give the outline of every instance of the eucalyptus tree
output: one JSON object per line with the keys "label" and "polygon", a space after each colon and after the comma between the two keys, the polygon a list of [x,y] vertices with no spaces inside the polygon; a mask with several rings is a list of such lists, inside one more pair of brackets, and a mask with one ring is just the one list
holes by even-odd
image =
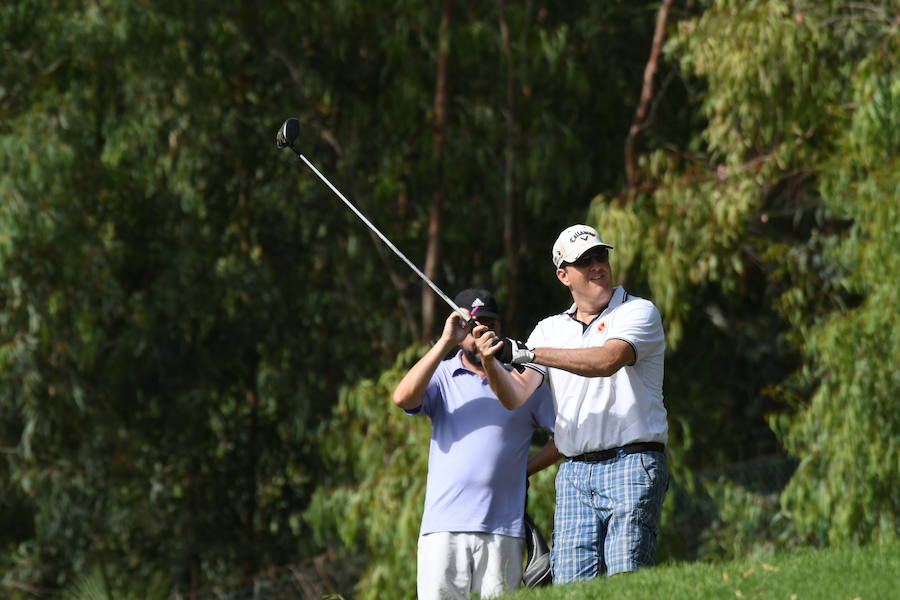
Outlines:
{"label": "eucalyptus tree", "polygon": [[[767,413],[779,441],[800,464],[770,519],[787,525],[770,528],[760,543],[796,538],[835,543],[888,538],[898,534],[898,496],[889,482],[897,479],[896,461],[875,458],[897,455],[898,420],[884,405],[899,391],[896,369],[886,368],[900,353],[896,310],[897,296],[892,280],[898,258],[897,180],[898,60],[896,3],[717,1],[698,3],[699,16],[680,22],[666,51],[699,91],[702,126],[686,146],[654,148],[640,159],[641,192],[629,204],[600,197],[592,207],[597,222],[615,238],[643,240],[630,254],[618,253],[621,268],[649,286],[667,321],[669,342],[675,351],[667,368],[671,412],[687,409],[691,418],[680,429],[697,449],[726,432],[746,446],[771,436],[757,427]],[[723,357],[734,356],[736,347],[746,358],[722,370]],[[744,395],[748,401],[739,405],[726,400]],[[709,406],[708,419],[694,411]],[[702,400],[681,404],[688,394]]]}
{"label": "eucalyptus tree", "polygon": [[[377,153],[372,148],[404,137],[379,125],[382,85],[402,72],[417,34],[392,20],[393,3],[305,3],[201,5],[191,3],[77,2],[52,7],[23,0],[0,7],[4,56],[0,94],[0,156],[3,205],[0,209],[0,378],[5,509],[3,569],[6,585],[54,588],[92,565],[138,577],[163,572],[174,585],[194,587],[244,576],[317,552],[300,517],[321,469],[314,433],[332,405],[339,384],[376,370],[400,338],[407,340],[405,312],[394,288],[383,285],[388,267],[367,238],[321,187],[273,148],[274,130],[286,115],[298,116],[305,125],[304,148],[353,185],[361,202],[398,198],[390,170],[403,151]],[[404,134],[419,135],[418,84],[387,88],[409,104],[393,106]]]}

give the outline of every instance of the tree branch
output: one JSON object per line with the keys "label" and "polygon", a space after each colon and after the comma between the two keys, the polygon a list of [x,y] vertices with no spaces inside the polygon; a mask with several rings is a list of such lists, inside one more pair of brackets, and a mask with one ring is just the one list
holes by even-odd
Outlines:
{"label": "tree branch", "polygon": [[515,319],[518,301],[518,292],[517,285],[519,274],[518,246],[516,242],[517,206],[514,173],[518,140],[515,118],[515,80],[513,60],[505,9],[505,0],[497,0],[501,46],[501,50],[506,71],[506,81],[504,114],[506,137],[503,172],[504,173],[503,236],[504,253],[506,260],[505,279],[507,299],[504,311],[504,321],[511,324]]}
{"label": "tree branch", "polygon": [[[443,204],[444,198],[443,158],[446,141],[447,89],[447,76],[449,57],[449,33],[451,17],[451,0],[443,0],[440,23],[434,108],[433,134],[435,147],[435,163],[436,167],[435,188],[432,198],[429,217],[427,246],[424,273],[433,281],[437,278],[440,255]],[[429,286],[423,282],[422,287],[422,336],[428,336],[435,326],[435,296]]]}
{"label": "tree branch", "polygon": [[628,189],[636,188],[636,154],[637,136],[646,124],[647,117],[653,96],[653,83],[663,45],[668,15],[674,0],[663,0],[659,9],[649,58],[644,71],[642,88],[639,103],[625,143],[625,165]]}
{"label": "tree branch", "polygon": [[7,107],[12,105],[20,95],[24,94],[29,89],[35,85],[40,80],[49,76],[67,61],[69,57],[62,57],[53,61],[39,72],[35,74],[27,81],[20,84],[7,95],[0,100],[0,107]]}

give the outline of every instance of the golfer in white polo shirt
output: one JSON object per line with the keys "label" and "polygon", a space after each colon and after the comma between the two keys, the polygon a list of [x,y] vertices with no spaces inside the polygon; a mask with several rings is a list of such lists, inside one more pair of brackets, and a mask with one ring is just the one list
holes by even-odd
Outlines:
{"label": "golfer in white polo shirt", "polygon": [[[605,573],[611,575],[652,565],[656,554],[658,524],[669,477],[665,451],[668,430],[662,390],[665,341],[659,312],[650,301],[633,296],[614,284],[607,254],[613,247],[603,241],[595,229],[581,224],[564,229],[554,245],[552,256],[558,280],[569,288],[574,302],[567,311],[540,321],[525,343],[501,337],[486,328],[477,326],[473,331],[487,377],[502,404],[510,411],[521,405],[546,378],[549,382],[556,410],[555,441],[559,451],[567,457],[558,472],[556,482],[557,498],[552,553],[552,570],[554,584],[590,579]],[[529,366],[521,372],[504,368],[501,362]]]}

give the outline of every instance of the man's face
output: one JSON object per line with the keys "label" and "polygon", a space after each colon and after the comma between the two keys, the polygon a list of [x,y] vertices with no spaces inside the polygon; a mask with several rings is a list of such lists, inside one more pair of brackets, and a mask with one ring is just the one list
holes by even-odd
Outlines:
{"label": "man's face", "polygon": [[[460,346],[467,359],[475,365],[481,365],[481,356],[477,349],[476,341],[472,334],[468,333],[461,343]],[[486,326],[490,330],[500,335],[501,324],[497,319],[489,318],[478,318],[476,315],[476,319],[479,324]]]}
{"label": "man's face", "polygon": [[583,299],[587,301],[604,303],[608,301],[612,294],[613,286],[611,266],[609,262],[608,249],[598,246],[587,251],[577,260],[571,263],[563,263],[557,271],[557,275],[561,282],[569,288],[575,300]]}

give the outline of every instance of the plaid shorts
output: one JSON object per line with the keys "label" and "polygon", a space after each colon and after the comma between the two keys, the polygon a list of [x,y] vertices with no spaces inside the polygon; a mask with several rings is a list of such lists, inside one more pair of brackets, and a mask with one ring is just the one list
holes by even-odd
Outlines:
{"label": "plaid shorts", "polygon": [[668,481],[668,468],[665,453],[654,451],[626,454],[620,450],[615,458],[595,464],[567,460],[560,466],[556,479],[557,494],[551,560],[554,585],[590,579],[605,573],[610,575],[652,565],[656,554],[658,525]]}

